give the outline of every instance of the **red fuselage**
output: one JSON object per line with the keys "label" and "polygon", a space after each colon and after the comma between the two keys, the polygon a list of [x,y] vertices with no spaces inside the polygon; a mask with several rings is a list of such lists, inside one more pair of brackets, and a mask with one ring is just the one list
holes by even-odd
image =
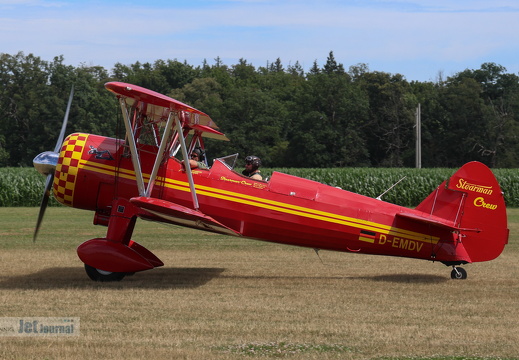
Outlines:
{"label": "red fuselage", "polygon": [[[228,168],[223,162],[216,160],[209,170],[193,169],[193,175],[200,211],[247,238],[320,249],[408,257],[440,261],[471,261],[464,252],[456,252],[456,238],[449,229],[429,226],[425,223],[409,221],[395,216],[403,212],[424,216],[423,212],[409,209],[312,181],[277,172],[267,181],[252,180]],[[94,223],[108,225],[115,199],[131,199],[139,196],[131,158],[122,140],[87,134],[72,134],[64,141],[55,175],[54,192],[56,199],[65,205],[97,212]],[[151,196],[189,208],[194,207],[187,176],[182,163],[173,156],[162,162]],[[147,183],[155,155],[153,148],[140,147],[143,180]],[[155,220],[146,210],[135,208],[136,216]]]}

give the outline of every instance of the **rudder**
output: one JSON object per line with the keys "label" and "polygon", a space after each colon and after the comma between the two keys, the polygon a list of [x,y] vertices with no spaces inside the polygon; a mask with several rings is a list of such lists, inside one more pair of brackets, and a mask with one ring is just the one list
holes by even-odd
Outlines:
{"label": "rudder", "polygon": [[509,231],[507,227],[507,217],[504,197],[498,182],[491,170],[484,164],[474,161],[466,164],[444,182],[423,201],[416,209],[423,212],[453,221],[456,227],[460,229],[460,239],[470,258],[471,262],[488,261],[494,259],[501,254],[508,241]]}

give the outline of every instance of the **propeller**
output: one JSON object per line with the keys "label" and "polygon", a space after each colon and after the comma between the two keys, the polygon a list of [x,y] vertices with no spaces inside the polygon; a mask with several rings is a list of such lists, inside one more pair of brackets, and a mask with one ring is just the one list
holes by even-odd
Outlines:
{"label": "propeller", "polygon": [[74,90],[74,86],[72,86],[70,93],[64,118],[59,137],[55,146],[54,151],[46,151],[36,156],[33,160],[33,164],[37,171],[46,176],[45,186],[43,196],[40,204],[40,208],[36,226],[32,241],[35,242],[49,201],[50,193],[54,178],[54,174],[59,157],[59,152],[63,143],[73,96]]}

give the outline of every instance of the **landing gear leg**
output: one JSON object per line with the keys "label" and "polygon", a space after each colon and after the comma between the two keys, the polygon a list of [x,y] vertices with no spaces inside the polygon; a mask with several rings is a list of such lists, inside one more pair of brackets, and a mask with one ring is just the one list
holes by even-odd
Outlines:
{"label": "landing gear leg", "polygon": [[460,267],[453,266],[453,270],[451,272],[451,278],[454,279],[458,280],[461,279],[467,279],[467,274],[466,270]]}

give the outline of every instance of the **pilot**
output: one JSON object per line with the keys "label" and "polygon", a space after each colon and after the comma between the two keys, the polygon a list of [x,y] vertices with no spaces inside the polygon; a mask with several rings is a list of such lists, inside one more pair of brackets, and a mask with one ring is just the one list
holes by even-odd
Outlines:
{"label": "pilot", "polygon": [[259,168],[261,165],[261,160],[259,157],[255,156],[247,156],[245,159],[245,169],[242,173],[242,174],[251,178],[251,179],[258,180],[263,180]]}
{"label": "pilot", "polygon": [[203,169],[208,169],[208,166],[205,164],[204,159],[205,161],[205,156],[204,151],[200,148],[196,148],[191,152],[190,156],[190,160],[189,161],[191,169],[196,169],[194,168]]}

